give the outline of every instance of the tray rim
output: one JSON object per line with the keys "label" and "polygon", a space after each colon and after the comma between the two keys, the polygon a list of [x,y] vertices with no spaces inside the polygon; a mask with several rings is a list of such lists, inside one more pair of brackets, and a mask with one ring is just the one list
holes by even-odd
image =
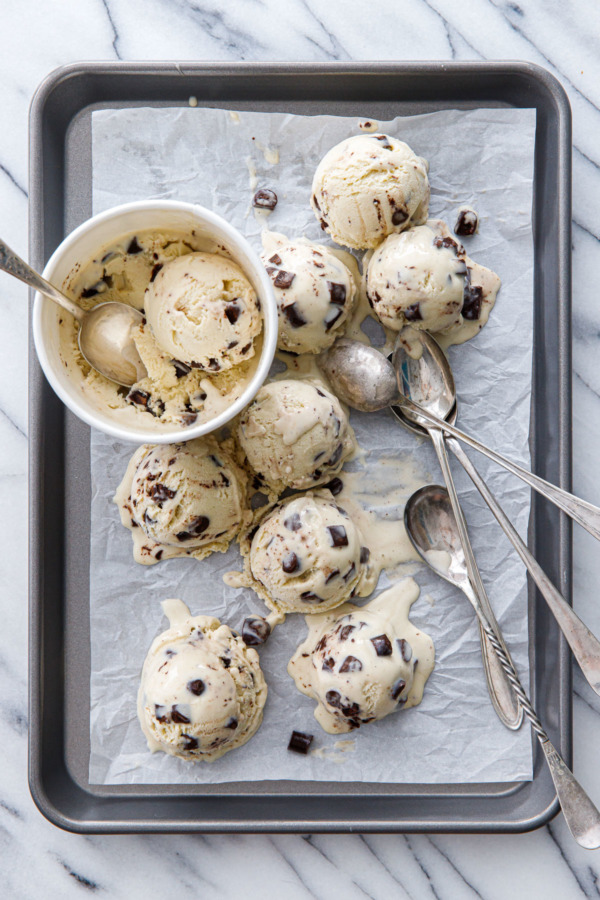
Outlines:
{"label": "tray rim", "polygon": [[[371,75],[439,75],[444,72],[517,76],[532,80],[547,93],[556,109],[559,132],[556,137],[557,169],[559,173],[557,202],[560,224],[557,235],[559,280],[558,336],[557,357],[560,393],[557,399],[559,427],[557,446],[561,485],[569,490],[571,481],[571,303],[571,111],[566,91],[554,75],[536,64],[522,61],[473,61],[461,62],[432,60],[402,62],[357,61],[353,62],[215,62],[193,61],[171,62],[76,62],[54,69],[38,86],[30,106],[30,256],[40,251],[44,222],[41,186],[36,178],[43,143],[42,126],[44,110],[53,93],[66,81],[92,75],[126,77],[136,75],[201,77],[205,75],[276,74],[328,75],[345,73]],[[304,819],[300,822],[270,822],[248,819],[212,822],[195,819],[170,821],[164,820],[80,819],[64,814],[50,799],[43,781],[40,736],[41,689],[40,680],[42,656],[39,638],[43,613],[37,591],[37,559],[30,553],[29,695],[30,699],[29,784],[31,795],[40,812],[58,827],[77,833],[116,833],[150,831],[167,832],[243,832],[260,833],[321,832],[340,833],[358,830],[369,832],[521,832],[535,829],[549,821],[559,809],[557,797],[536,815],[523,820],[486,824],[446,820],[443,825],[425,824],[419,821],[401,823],[375,820],[353,822],[347,818],[343,824]],[[36,547],[39,530],[36,521],[39,497],[40,460],[34,449],[42,437],[35,416],[35,404],[30,402],[30,545]],[[567,683],[561,708],[561,743],[566,761],[570,762],[572,751],[572,701],[569,652],[565,641],[560,637],[558,663]],[[564,581],[569,598],[571,581],[570,522],[561,516],[558,541],[561,556],[566,558]],[[43,381],[34,353],[30,347],[30,392],[36,396]],[[97,795],[83,791],[94,799],[102,799]]]}

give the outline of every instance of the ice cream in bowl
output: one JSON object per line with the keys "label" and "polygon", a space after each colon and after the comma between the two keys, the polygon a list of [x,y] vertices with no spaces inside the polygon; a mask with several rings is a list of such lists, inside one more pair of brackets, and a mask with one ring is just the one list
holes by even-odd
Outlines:
{"label": "ice cream in bowl", "polygon": [[197,205],[174,201],[140,201],[113,208],[84,222],[59,245],[44,270],[44,277],[86,309],[112,300],[128,304],[142,311],[144,320],[133,332],[134,343],[147,373],[129,388],[118,385],[91,368],[78,348],[76,320],[47,299],[36,294],[33,316],[33,331],[37,353],[46,377],[62,401],[84,422],[120,439],[138,442],[166,443],[197,438],[224,426],[251,401],[269,373],[277,341],[277,310],[272,284],[259,258],[242,235],[219,216]]}

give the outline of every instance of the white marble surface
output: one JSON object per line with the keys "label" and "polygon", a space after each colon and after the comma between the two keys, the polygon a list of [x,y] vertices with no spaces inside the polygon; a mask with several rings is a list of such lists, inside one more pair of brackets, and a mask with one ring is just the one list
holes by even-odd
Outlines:
{"label": "white marble surface", "polygon": [[[594,361],[600,348],[600,304],[592,279],[600,258],[600,9],[596,0],[521,0],[517,3],[498,0],[378,0],[286,0],[63,0],[6,2],[2,3],[0,133],[0,233],[19,253],[27,254],[27,109],[34,88],[53,67],[83,59],[329,60],[364,59],[525,59],[544,65],[560,78],[568,92],[574,113],[574,451],[576,492],[600,504],[600,481],[596,474],[595,444],[600,438],[600,370]],[[164,893],[180,898],[386,898],[437,898],[441,900],[597,897],[600,893],[600,851],[585,852],[572,843],[561,817],[536,833],[520,836],[225,836],[207,837],[137,836],[81,837],[60,832],[41,817],[29,797],[26,779],[26,371],[27,337],[26,290],[0,275],[0,300],[9,341],[3,342],[0,364],[0,481],[4,514],[1,521],[0,598],[3,626],[0,632],[0,739],[3,748],[0,784],[0,897],[68,898],[93,894],[130,900]],[[575,773],[600,805],[600,702],[576,672],[574,705]],[[600,634],[600,605],[596,602],[600,557],[591,536],[575,531],[575,606],[590,627]]]}

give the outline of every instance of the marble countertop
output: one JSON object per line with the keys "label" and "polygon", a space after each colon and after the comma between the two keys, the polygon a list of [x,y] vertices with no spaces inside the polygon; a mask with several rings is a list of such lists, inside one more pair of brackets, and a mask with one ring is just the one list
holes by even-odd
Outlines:
{"label": "marble countertop", "polygon": [[[600,10],[596,0],[566,4],[560,0],[428,0],[329,3],[324,0],[151,0],[80,0],[75,4],[24,0],[3,8],[0,119],[0,234],[17,252],[27,256],[27,118],[29,101],[38,83],[55,67],[80,60],[297,60],[524,59],[543,65],[559,78],[569,94],[574,116],[573,188],[574,491],[599,505],[595,447],[600,438],[600,368],[593,362],[600,349],[600,301],[587,284],[600,260]],[[27,292],[22,286],[0,275],[5,334],[0,363],[0,488],[6,513],[1,522],[0,599],[3,621],[0,641],[2,765],[0,769],[0,862],[3,897],[69,898],[94,894],[130,900],[163,893],[182,898],[363,898],[435,898],[441,900],[598,897],[599,893],[600,851],[586,852],[573,843],[561,817],[534,834],[509,836],[91,836],[69,835],[48,824],[34,806],[27,789],[27,616],[26,455],[27,433]],[[600,806],[600,700],[575,671],[574,722],[574,772]],[[596,602],[600,557],[592,537],[575,528],[575,608],[590,627],[600,635],[600,606]]]}

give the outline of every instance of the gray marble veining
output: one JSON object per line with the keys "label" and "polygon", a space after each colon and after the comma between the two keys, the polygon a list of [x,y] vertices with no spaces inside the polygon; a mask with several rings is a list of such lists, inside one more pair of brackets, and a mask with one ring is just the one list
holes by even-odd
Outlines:
{"label": "gray marble veining", "polygon": [[[127,0],[80,0],[74,5],[25,0],[3,6],[0,120],[0,226],[3,237],[23,256],[27,251],[27,107],[35,87],[53,67],[82,59],[346,60],[351,59],[527,59],[549,68],[566,87],[574,113],[574,396],[573,427],[575,491],[600,504],[596,448],[600,442],[600,304],[594,285],[600,258],[600,7],[595,0],[510,0],[428,0],[345,1],[337,4],[322,0],[189,0],[154,0],[144,4]],[[4,513],[1,526],[0,597],[3,625],[0,641],[0,741],[4,750],[0,776],[0,834],[1,896],[67,898],[93,895],[132,899],[163,894],[182,898],[364,898],[437,898],[441,900],[599,897],[600,851],[588,853],[573,845],[560,818],[536,833],[518,836],[153,836],[81,837],[60,832],[38,815],[26,787],[26,414],[27,298],[25,289],[0,275],[0,289],[5,331],[15,337],[2,347],[0,389],[0,484]],[[599,803],[600,702],[576,672],[574,705],[575,773]],[[575,607],[587,624],[600,634],[600,605],[596,601],[600,572],[600,556],[593,538],[575,529]]]}

